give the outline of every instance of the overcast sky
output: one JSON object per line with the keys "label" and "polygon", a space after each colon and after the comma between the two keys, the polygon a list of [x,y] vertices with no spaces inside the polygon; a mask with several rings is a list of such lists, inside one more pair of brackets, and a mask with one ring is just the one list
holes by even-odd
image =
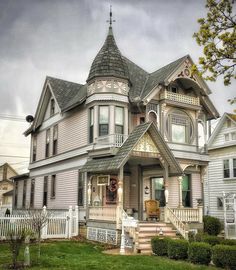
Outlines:
{"label": "overcast sky", "polygon": [[[109,7],[111,3],[113,7],[113,18],[117,21],[112,25],[117,44],[122,54],[149,72],[153,71],[189,53],[196,63],[203,49],[198,46],[192,36],[199,27],[196,19],[205,16],[205,0],[115,0],[111,1],[105,0],[0,0],[0,114],[17,115],[22,116],[35,113],[37,104],[45,79],[47,75],[79,83],[85,83],[92,61],[103,44],[108,31]],[[3,145],[15,144],[15,153],[24,155],[29,152],[26,148],[22,149],[22,144],[28,144],[21,134],[28,124],[4,120],[0,118],[0,155],[5,155],[9,152]],[[230,87],[224,87],[222,77],[216,83],[208,83],[213,93],[210,97],[221,115],[226,111],[231,113],[235,107],[228,104],[227,99],[234,97],[236,93],[236,85],[234,81]],[[12,138],[12,129],[16,135]],[[21,147],[16,146],[20,140]]]}

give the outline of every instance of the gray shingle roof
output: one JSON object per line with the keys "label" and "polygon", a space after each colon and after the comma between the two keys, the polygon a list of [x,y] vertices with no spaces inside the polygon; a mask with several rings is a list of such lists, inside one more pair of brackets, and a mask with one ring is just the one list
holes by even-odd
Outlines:
{"label": "gray shingle roof", "polygon": [[56,99],[59,106],[62,111],[65,111],[71,107],[73,107],[83,102],[86,98],[86,86],[84,85],[79,84],[59,79],[51,77],[47,77],[47,79],[50,85]]}
{"label": "gray shingle roof", "polygon": [[87,82],[96,77],[103,76],[115,76],[115,77],[128,79],[129,78],[127,65],[125,61],[124,61],[120,52],[116,44],[111,27],[109,27],[109,31],[107,37],[103,46],[98,53],[95,58],[90,69],[90,71],[88,77]]}
{"label": "gray shingle roof", "polygon": [[124,143],[120,148],[117,153],[114,157],[94,159],[88,160],[86,164],[82,167],[81,171],[86,172],[97,172],[116,171],[127,162],[127,158],[128,159],[131,152],[142,136],[149,130],[154,138],[161,143],[157,144],[161,154],[165,156],[164,158],[166,159],[169,165],[172,174],[182,174],[182,170],[177,162],[174,157],[171,151],[167,145],[159,132],[153,123],[148,122],[135,127],[135,128]]}

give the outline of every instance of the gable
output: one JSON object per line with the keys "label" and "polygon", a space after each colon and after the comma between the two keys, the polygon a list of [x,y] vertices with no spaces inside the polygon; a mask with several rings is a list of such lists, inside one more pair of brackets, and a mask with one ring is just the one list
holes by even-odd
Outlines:
{"label": "gable", "polygon": [[47,101],[47,103],[43,119],[43,121],[48,120],[46,119],[50,118],[51,114],[51,103],[52,101],[50,100],[54,100],[54,114],[59,113],[59,111],[60,111],[57,103],[51,94],[51,93],[50,91],[50,96],[47,100],[46,103]]}
{"label": "gable", "polygon": [[[236,144],[236,140],[233,137],[236,132],[236,122],[234,119],[233,115],[232,115],[225,113],[221,118],[217,125],[216,126],[208,142],[208,150],[216,148],[229,146],[234,145]],[[226,135],[228,138],[228,140],[225,139]]]}
{"label": "gable", "polygon": [[160,153],[158,149],[150,135],[147,133],[145,133],[140,139],[134,148],[133,151],[143,152],[152,153]]}

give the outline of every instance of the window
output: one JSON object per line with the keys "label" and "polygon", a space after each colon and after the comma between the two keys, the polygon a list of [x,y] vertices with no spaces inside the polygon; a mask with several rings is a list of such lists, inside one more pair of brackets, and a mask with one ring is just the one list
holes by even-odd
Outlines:
{"label": "window", "polygon": [[236,159],[233,159],[233,177],[236,177]]}
{"label": "window", "polygon": [[224,178],[229,178],[230,177],[230,173],[229,160],[225,160],[223,161],[224,169]]}
{"label": "window", "polygon": [[231,120],[229,119],[227,119],[226,124],[227,128],[231,127]]}
{"label": "window", "polygon": [[33,143],[32,156],[32,162],[36,161],[36,157],[37,145],[37,136],[35,135],[31,138],[33,139]]}
{"label": "window", "polygon": [[229,141],[229,133],[225,134],[224,133],[225,141]]}
{"label": "window", "polygon": [[48,176],[45,176],[44,178],[43,193],[43,206],[47,206],[47,200],[48,186]]}
{"label": "window", "polygon": [[168,137],[170,141],[177,143],[191,143],[193,135],[193,124],[191,119],[185,112],[179,111],[175,111],[168,114],[166,125],[166,132]]}
{"label": "window", "polygon": [[164,184],[164,179],[162,178],[152,178],[154,182],[153,181],[154,185],[154,196],[155,200],[158,200],[160,204],[160,207],[164,207],[165,205],[165,200],[164,189],[165,191]]}
{"label": "window", "polygon": [[217,208],[219,209],[223,209],[223,205],[222,198],[221,197],[217,197]]}
{"label": "window", "polygon": [[30,208],[33,208],[34,206],[34,201],[35,187],[35,179],[31,179],[31,183],[30,194]]}
{"label": "window", "polygon": [[124,108],[122,107],[115,107],[115,134],[123,134],[124,132]]}
{"label": "window", "polygon": [[53,155],[56,155],[57,154],[58,142],[58,125],[55,125],[53,128]]}
{"label": "window", "polygon": [[89,143],[93,143],[94,131],[94,108],[90,108],[89,113]]}
{"label": "window", "polygon": [[56,194],[56,175],[52,175],[51,178],[51,198],[55,198]]}
{"label": "window", "polygon": [[15,186],[14,199],[14,204],[15,208],[17,208],[18,198],[18,182],[15,182]]}
{"label": "window", "polygon": [[49,129],[47,130],[46,131],[46,146],[45,153],[45,157],[49,157],[49,153],[50,143],[50,129]]}
{"label": "window", "polygon": [[140,117],[140,124],[146,123],[145,122],[145,117]]}
{"label": "window", "polygon": [[231,133],[231,138],[232,140],[236,140],[236,132],[232,132],[234,133]]}
{"label": "window", "polygon": [[182,186],[182,202],[184,207],[191,207],[191,186],[190,175],[185,175],[184,177],[183,175]]}
{"label": "window", "polygon": [[22,203],[22,207],[25,208],[26,206],[26,194],[27,184],[27,180],[24,180],[23,187],[23,194]]}
{"label": "window", "polygon": [[99,106],[99,136],[103,136],[108,134],[109,132],[109,107],[107,106]]}
{"label": "window", "polygon": [[177,87],[172,86],[171,88],[171,92],[176,93],[177,93]]}
{"label": "window", "polygon": [[79,171],[78,180],[78,204],[79,206],[83,206],[84,204],[84,174],[80,172]]}
{"label": "window", "polygon": [[55,100],[53,99],[51,99],[50,104],[50,116],[53,116],[55,113]]}

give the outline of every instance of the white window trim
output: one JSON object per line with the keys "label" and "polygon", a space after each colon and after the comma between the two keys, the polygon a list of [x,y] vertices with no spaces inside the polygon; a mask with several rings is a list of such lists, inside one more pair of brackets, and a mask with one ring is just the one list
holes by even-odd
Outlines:
{"label": "white window trim", "polygon": [[[236,180],[236,177],[234,176],[233,175],[233,159],[236,159],[236,157],[231,157],[233,158],[224,158],[222,162],[222,168],[223,180],[229,181],[227,180]],[[228,178],[224,178],[224,162],[225,160],[229,160],[229,176]]]}

